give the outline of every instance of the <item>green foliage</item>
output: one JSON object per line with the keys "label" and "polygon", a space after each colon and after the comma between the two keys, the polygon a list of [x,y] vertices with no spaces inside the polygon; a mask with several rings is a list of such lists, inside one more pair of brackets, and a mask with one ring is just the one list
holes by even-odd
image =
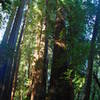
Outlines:
{"label": "green foliage", "polygon": [[[32,0],[29,4],[29,5],[28,9],[29,7],[26,17],[26,26],[24,32],[23,38],[21,46],[21,52],[22,52],[21,56],[19,72],[18,77],[18,81],[17,88],[15,96],[15,100],[19,100],[17,99],[20,98],[20,93],[22,93],[22,96],[23,100],[27,100],[28,98],[28,96],[27,95],[30,90],[30,88],[29,88],[31,84],[32,80],[32,76],[30,76],[28,75],[33,73],[31,73],[32,71],[32,65],[34,58],[35,60],[34,54],[35,50],[39,50],[39,48],[38,48],[36,43],[36,39],[37,33],[40,37],[41,36],[43,19],[44,19],[45,15],[44,12],[45,14],[45,2],[42,0]],[[29,67],[29,62],[30,64],[30,70]]]}
{"label": "green foliage", "polygon": [[[74,90],[75,98],[77,98],[78,94],[81,93],[80,96],[82,95],[85,82],[86,66],[87,68],[86,64],[88,59],[88,55],[90,46],[90,34],[92,30],[94,25],[93,16],[94,16],[96,11],[95,10],[96,6],[93,3],[89,2],[83,2],[83,0],[58,0],[57,3],[53,0],[49,0],[48,2],[48,6],[47,6],[45,1],[43,0],[32,0],[29,5],[28,14],[27,12],[26,21],[26,27],[24,31],[23,40],[21,46],[21,50],[22,54],[21,55],[21,59],[18,77],[18,83],[16,92],[15,96],[15,100],[18,100],[20,97],[20,93],[22,93],[23,99],[23,100],[27,100],[27,94],[29,90],[29,86],[31,82],[32,77],[30,78],[28,77],[29,63],[29,59],[30,61],[30,67],[31,65],[30,71],[32,68],[32,63],[35,58],[34,55],[35,50],[39,50],[41,48],[36,47],[36,37],[37,33],[40,37],[42,33],[47,36],[50,40],[49,39],[50,44],[49,49],[50,47],[49,53],[49,57],[48,57],[50,60],[49,67],[49,71],[50,69],[52,64],[53,42],[54,44],[53,38],[55,30],[54,27],[56,23],[56,17],[59,16],[59,17],[64,19],[65,25],[66,27],[62,29],[62,30],[60,33],[60,40],[66,39],[66,42],[64,52],[66,53],[62,53],[65,55],[59,54],[60,58],[61,59],[57,59],[57,63],[58,65],[62,64],[67,61],[65,61],[67,58],[69,65],[67,70],[65,73],[64,72],[66,81],[72,78],[72,81],[74,86]],[[100,64],[100,52],[97,52],[94,63],[94,71],[96,71],[96,69]],[[43,25],[43,23],[46,16],[47,14],[47,24],[48,22],[46,33],[44,29],[45,22]],[[100,46],[96,44],[96,50],[99,51],[100,47],[99,49]],[[98,89],[96,89],[96,94],[95,98],[99,97],[98,96],[97,93]],[[90,19],[92,23],[89,23]],[[99,43],[99,38],[98,41]]]}

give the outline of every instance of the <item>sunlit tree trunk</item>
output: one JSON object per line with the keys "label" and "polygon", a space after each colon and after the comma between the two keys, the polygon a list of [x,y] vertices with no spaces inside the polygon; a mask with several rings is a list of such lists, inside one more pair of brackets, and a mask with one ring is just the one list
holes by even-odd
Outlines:
{"label": "sunlit tree trunk", "polygon": [[93,63],[94,57],[95,47],[95,43],[97,35],[99,30],[100,24],[100,0],[99,0],[99,4],[98,4],[96,16],[95,23],[93,31],[93,32],[92,36],[93,34],[90,47],[90,49],[88,61],[88,65],[86,79],[86,84],[85,89],[84,96],[83,100],[89,100],[91,87],[92,77]]}
{"label": "sunlit tree trunk", "polygon": [[31,99],[29,100],[34,100],[35,93],[33,92],[36,90],[32,90],[31,95]]}
{"label": "sunlit tree trunk", "polygon": [[[37,47],[35,47],[40,49],[36,50],[35,49],[34,58],[35,56],[33,63],[33,68],[32,75],[33,73],[32,87],[31,85],[32,89],[31,96],[31,100],[45,100],[46,96],[46,84],[47,76],[48,60],[48,30],[47,25],[48,27],[48,23],[47,19],[48,20],[47,14],[46,12],[45,18],[41,19],[41,23],[40,36],[37,32],[36,39],[36,43]],[[46,3],[47,5],[47,0]]]}
{"label": "sunlit tree trunk", "polygon": [[31,92],[31,100],[45,100],[46,90],[46,86],[47,70],[47,57],[48,51],[47,53],[48,49],[48,42],[47,38],[45,34],[45,28],[43,31],[44,19],[41,19],[41,25],[40,36],[37,32],[36,37],[36,49],[34,51],[34,60],[32,64],[32,79],[31,90],[30,88]]}
{"label": "sunlit tree trunk", "polygon": [[43,61],[44,47],[43,42],[44,44],[43,37],[44,37],[42,33],[42,37],[41,35],[42,38],[40,38],[42,41],[41,40],[42,46],[42,47],[37,44],[40,44],[39,42],[40,42],[39,38],[38,35],[36,36],[37,46],[37,48],[40,48],[41,50],[42,51],[38,50],[40,51],[36,50],[35,49],[34,60],[33,65],[32,68],[33,66],[32,70],[32,74],[33,80],[32,78],[33,83],[32,81],[32,85],[31,89],[32,87],[31,100],[33,99],[34,100],[40,100],[41,99],[42,100],[42,86],[43,82],[42,84],[43,80],[42,81],[43,77]]}

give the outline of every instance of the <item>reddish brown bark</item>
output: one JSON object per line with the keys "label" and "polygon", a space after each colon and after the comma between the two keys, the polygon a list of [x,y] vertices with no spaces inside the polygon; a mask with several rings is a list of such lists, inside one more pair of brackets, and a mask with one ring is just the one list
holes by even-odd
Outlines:
{"label": "reddish brown bark", "polygon": [[[29,72],[33,74],[30,74],[33,76],[31,76],[32,78],[32,82],[30,87],[30,91],[29,89],[31,95],[30,98],[32,100],[32,99],[35,100],[45,100],[46,90],[46,84],[47,70],[47,51],[48,43],[45,36],[42,32],[42,31],[41,29],[41,34],[40,36],[37,32],[36,39],[36,48],[38,48],[40,49],[36,49],[34,52],[34,60],[32,66],[32,71]],[[42,29],[42,26],[43,22],[42,22],[41,27]]]}
{"label": "reddish brown bark", "polygon": [[[66,80],[65,78],[65,74],[63,74],[67,71],[68,65],[67,58],[66,43],[66,35],[65,36],[62,40],[60,37],[60,32],[65,28],[64,24],[65,26],[64,20],[57,18],[56,23],[55,37],[54,42],[53,57],[53,61],[51,71],[50,89],[50,100],[75,100],[73,99],[74,97],[74,93],[73,88],[72,79],[70,78]],[[65,34],[67,33],[63,33]]]}

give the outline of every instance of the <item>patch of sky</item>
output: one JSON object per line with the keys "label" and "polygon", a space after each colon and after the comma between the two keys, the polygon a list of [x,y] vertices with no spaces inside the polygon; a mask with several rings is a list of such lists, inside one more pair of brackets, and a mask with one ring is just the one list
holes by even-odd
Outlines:
{"label": "patch of sky", "polygon": [[2,18],[1,19],[0,32],[0,44],[3,38],[3,36],[5,32],[7,25],[9,17],[9,14],[8,16],[7,12],[0,10],[0,14]]}

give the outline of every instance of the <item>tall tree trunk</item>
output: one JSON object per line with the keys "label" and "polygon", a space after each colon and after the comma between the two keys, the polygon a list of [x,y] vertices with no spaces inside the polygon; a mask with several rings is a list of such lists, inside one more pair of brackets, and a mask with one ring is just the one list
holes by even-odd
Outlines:
{"label": "tall tree trunk", "polygon": [[[46,85],[46,81],[47,81],[47,69],[48,69],[48,38],[47,35],[45,35],[45,47],[44,47],[43,86],[42,86],[43,87],[43,94],[42,94],[43,95],[43,98],[42,99],[45,100],[46,97],[46,86],[48,86]],[[47,33],[46,33],[47,34]]]}
{"label": "tall tree trunk", "polygon": [[14,100],[15,91],[17,82],[17,78],[19,66],[21,53],[19,49],[18,57],[16,61],[16,64],[14,66],[16,65],[16,70],[14,74],[14,78],[12,84],[12,89],[11,96],[11,100]]}
{"label": "tall tree trunk", "polygon": [[[31,100],[45,100],[46,98],[46,84],[47,76],[48,60],[48,30],[47,25],[48,27],[48,23],[47,19],[48,20],[47,14],[46,12],[45,19],[42,19],[41,22],[41,28],[40,37],[37,33],[37,40],[36,38],[37,43],[37,47],[41,49],[37,50],[36,51],[34,55],[37,55],[37,57],[35,61],[33,61],[33,63],[35,62],[34,66],[33,67],[33,80],[32,84],[33,83],[31,87],[32,87],[31,98]],[[45,27],[44,31],[43,28],[42,30],[43,26],[45,26]],[[47,5],[47,1],[49,0],[46,0],[46,7]]]}
{"label": "tall tree trunk", "polygon": [[[54,41],[53,56],[52,60],[51,73],[50,83],[49,92],[49,100],[75,100],[73,99],[74,97],[74,92],[72,83],[72,79],[70,76],[70,78],[66,80],[65,77],[66,77],[65,72],[67,71],[68,67],[68,63],[66,44],[66,32],[64,30],[65,30],[65,26],[64,17],[66,17],[62,15],[62,17],[57,14],[57,11],[55,11],[57,15],[56,14],[56,19],[54,35]],[[64,37],[62,38],[60,38],[60,34],[63,30],[63,32]],[[57,2],[56,0],[56,4],[57,6]],[[62,14],[61,11],[60,13]],[[56,7],[55,9],[57,9]]]}
{"label": "tall tree trunk", "polygon": [[[44,96],[45,88],[44,83],[45,85],[45,78],[43,78],[47,76],[44,76],[46,72],[44,71],[46,71],[44,67],[45,67],[44,64],[45,60],[44,55],[46,55],[45,52],[46,54],[45,49],[45,39],[44,41],[45,37],[44,32],[43,34],[41,30],[41,34],[40,36],[37,32],[36,37],[36,48],[34,52],[34,60],[32,66],[33,64],[32,69],[32,80],[31,89],[28,91],[31,91],[30,94],[31,92],[31,96],[30,99],[33,100],[31,99],[36,100],[44,100]],[[43,28],[42,25],[41,28]],[[39,48],[38,50],[36,49]],[[43,25],[43,22],[42,23]]]}
{"label": "tall tree trunk", "polygon": [[[43,100],[42,97],[42,89],[43,79],[42,81],[43,77],[43,59],[44,49],[43,50],[44,47],[44,46],[43,44],[41,48],[41,45],[39,48],[43,49],[42,51],[40,51],[36,50],[34,55],[37,55],[35,60],[35,57],[33,62],[34,64],[34,65],[32,69],[32,75],[33,73],[32,77],[33,77],[32,81],[32,85],[31,89],[32,87],[31,100],[33,99],[34,100]],[[39,39],[38,35],[36,41],[37,39],[37,48],[39,45],[38,46]],[[45,41],[40,41],[43,43]],[[41,36],[42,38],[43,38],[43,36]],[[42,40],[44,39],[42,39],[40,39]],[[42,52],[43,54],[41,54]]]}
{"label": "tall tree trunk", "polygon": [[8,44],[11,49],[15,49],[18,36],[19,31],[21,24],[24,10],[25,5],[27,0],[21,0],[20,5],[17,11],[14,23],[12,29],[9,40],[8,39]]}
{"label": "tall tree trunk", "polygon": [[[54,42],[53,57],[53,59],[51,71],[50,89],[50,100],[73,100],[74,94],[73,96],[73,92],[72,79],[70,78],[67,80],[65,80],[65,74],[64,74],[67,70],[68,65],[67,58],[66,43],[66,35],[62,40],[60,37],[60,33],[65,27],[65,25],[64,20],[60,19],[59,18],[58,16],[56,19],[56,26]],[[65,32],[64,34],[66,34]]]}
{"label": "tall tree trunk", "polygon": [[6,69],[3,70],[5,70],[5,74],[3,79],[2,86],[4,88],[1,88],[0,99],[3,100],[10,100],[11,94],[11,88],[10,84],[12,83],[9,82],[10,78],[10,73],[12,69],[12,65],[14,60],[14,55],[13,54],[9,55],[8,54],[10,53],[14,53],[14,52],[16,45],[17,40],[20,27],[23,14],[25,3],[26,5],[26,0],[21,0],[21,2],[16,14],[14,23],[12,29],[9,40],[8,41],[8,47],[11,49],[7,51],[8,53],[6,56],[7,56],[6,61],[5,59],[3,66],[5,64]]}
{"label": "tall tree trunk", "polygon": [[41,24],[41,29],[40,36],[38,33],[36,36],[36,46],[37,44],[36,48],[39,48],[39,50],[35,50],[34,57],[32,72],[32,78],[33,76],[31,88],[32,89],[31,92],[31,100],[45,100],[46,94],[46,83],[47,75],[48,59],[48,39],[47,37],[46,26],[44,31],[42,30],[43,26],[45,20],[42,19]]}
{"label": "tall tree trunk", "polygon": [[[17,74],[16,71],[19,72],[17,70],[19,69],[16,67],[19,67],[17,62],[19,62],[19,56],[18,58],[20,51],[20,45],[23,34],[25,26],[25,16],[24,19],[21,31],[18,42],[16,50],[16,52],[13,65],[12,64],[12,68],[10,74],[10,81],[9,79],[10,86],[9,87],[13,89],[12,87],[14,79],[14,76]],[[16,80],[15,79],[15,81],[16,81]]]}
{"label": "tall tree trunk", "polygon": [[89,56],[88,61],[88,65],[86,79],[86,83],[84,95],[83,100],[89,100],[91,87],[92,77],[93,63],[94,58],[95,44],[96,38],[99,30],[100,24],[100,0],[99,0],[99,4],[98,4],[96,16],[95,23],[93,31],[93,34],[91,42]]}
{"label": "tall tree trunk", "polygon": [[49,23],[48,19],[49,19],[48,13],[47,9],[48,11],[48,0],[45,0],[46,6],[47,10],[46,8],[45,22],[45,39],[44,44],[45,42],[44,51],[44,60],[43,64],[44,62],[43,71],[43,95],[42,93],[43,97],[42,99],[45,100],[46,98],[46,89],[47,83],[46,85],[47,80],[47,76],[48,62],[48,35]]}

